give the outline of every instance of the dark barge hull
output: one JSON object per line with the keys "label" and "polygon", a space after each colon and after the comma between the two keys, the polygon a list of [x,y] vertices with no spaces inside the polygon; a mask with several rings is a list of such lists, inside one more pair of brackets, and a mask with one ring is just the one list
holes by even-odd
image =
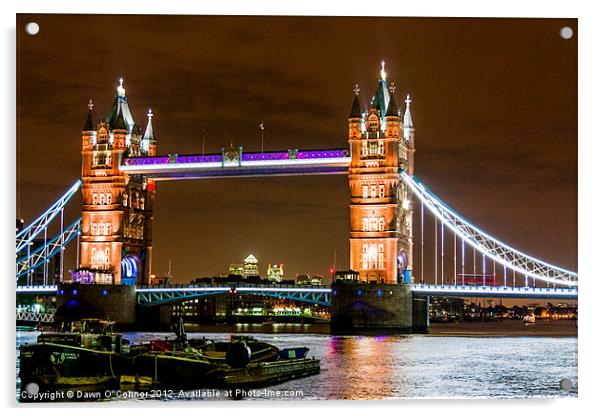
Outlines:
{"label": "dark barge hull", "polygon": [[121,374],[129,365],[129,358],[115,352],[96,350],[75,346],[51,343],[39,343],[35,344],[20,346],[20,367],[19,376],[23,385],[33,382],[43,385],[60,386],[77,386],[101,384],[108,384],[119,381]]}
{"label": "dark barge hull", "polygon": [[158,384],[183,387],[192,386],[196,387],[219,388],[236,387],[247,388],[271,385],[281,383],[289,380],[318,374],[320,370],[319,359],[308,358],[259,362],[252,362],[242,368],[234,368],[224,364],[218,365],[210,360],[182,357],[151,353],[138,356],[134,359],[134,373],[128,373],[121,378],[123,382],[139,384]]}
{"label": "dark barge hull", "polygon": [[276,384],[295,379],[311,376],[320,373],[320,360],[312,358],[302,358],[304,359],[281,360],[257,363],[250,363],[247,367],[241,368],[236,368],[222,367],[212,371],[209,375],[212,385],[219,387],[229,387],[252,388]]}
{"label": "dark barge hull", "polygon": [[184,356],[177,356],[158,353],[146,353],[138,356],[133,359],[133,365],[121,380],[136,383],[145,383],[173,385],[197,385],[200,387],[205,387],[206,374],[216,366],[208,361]]}

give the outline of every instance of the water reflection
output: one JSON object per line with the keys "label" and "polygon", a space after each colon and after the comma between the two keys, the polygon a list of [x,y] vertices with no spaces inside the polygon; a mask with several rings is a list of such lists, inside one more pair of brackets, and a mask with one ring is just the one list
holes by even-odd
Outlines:
{"label": "water reflection", "polygon": [[[304,333],[308,328],[299,328],[299,333],[254,333],[255,338],[282,347],[308,346],[311,355],[321,360],[321,371],[319,375],[291,381],[269,388],[273,390],[302,392],[302,396],[288,397],[292,400],[333,399],[378,399],[424,397],[468,397],[521,398],[564,397],[576,394],[576,390],[568,393],[560,389],[559,381],[566,377],[571,378],[577,387],[577,337],[444,337],[420,335],[374,337],[354,336],[332,336],[328,334]],[[247,400],[272,399],[261,395],[254,397],[226,396],[222,393],[220,397],[199,397],[183,395],[171,399],[180,400],[230,400],[240,398]],[[172,335],[165,333],[124,333],[125,337],[137,343]],[[192,338],[204,337],[216,340],[230,339],[231,332],[204,332],[189,334]],[[17,348],[23,342],[35,342],[37,333],[25,330],[17,330]],[[249,326],[249,333],[262,328]],[[110,400],[127,400],[122,397],[111,397]],[[17,397],[20,383],[17,376]]]}

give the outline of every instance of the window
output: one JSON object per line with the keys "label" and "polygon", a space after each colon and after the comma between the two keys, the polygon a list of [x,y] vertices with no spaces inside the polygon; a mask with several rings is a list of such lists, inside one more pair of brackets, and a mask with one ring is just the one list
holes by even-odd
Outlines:
{"label": "window", "polygon": [[112,204],[112,194],[110,193],[109,192],[106,196],[106,200],[108,205]]}
{"label": "window", "polygon": [[366,185],[362,185],[362,197],[364,198],[368,198],[368,186]]}
{"label": "window", "polygon": [[379,231],[384,231],[385,222],[383,217],[368,217],[362,219],[362,231],[370,232]]}
{"label": "window", "polygon": [[99,152],[94,155],[93,162],[93,167],[103,167],[107,166],[111,164],[111,154],[108,152]]}
{"label": "window", "polygon": [[374,244],[364,244],[362,248],[362,269],[384,269],[384,245],[379,243],[378,247]]}
{"label": "window", "polygon": [[92,203],[93,205],[97,205],[98,203],[98,195],[95,191],[92,195]]}
{"label": "window", "polygon": [[379,198],[384,198],[385,196],[385,186],[384,184],[380,184],[379,187]]}
{"label": "window", "polygon": [[91,248],[91,267],[95,269],[107,269],[109,266],[109,248],[105,248],[104,250],[98,250],[95,248]]}
{"label": "window", "polygon": [[376,187],[376,185],[371,185],[370,190],[370,194],[371,198],[376,198],[377,194]]}

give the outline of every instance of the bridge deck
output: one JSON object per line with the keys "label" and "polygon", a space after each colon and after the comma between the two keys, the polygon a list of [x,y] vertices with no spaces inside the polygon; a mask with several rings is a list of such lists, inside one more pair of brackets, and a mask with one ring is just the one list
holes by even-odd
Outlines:
{"label": "bridge deck", "polygon": [[[202,296],[226,293],[234,289],[239,293],[262,294],[267,296],[286,297],[296,300],[314,303],[326,304],[330,302],[331,288],[326,286],[274,285],[228,284],[216,285],[208,284],[204,285],[188,285],[161,287],[136,287],[140,304],[151,303],[162,303]],[[570,300],[577,300],[579,291],[575,288],[510,287],[504,286],[468,286],[416,284],[412,286],[412,292],[417,295],[428,296],[455,297],[517,298]],[[48,294],[56,293],[58,286],[21,286],[17,288],[17,293]]]}

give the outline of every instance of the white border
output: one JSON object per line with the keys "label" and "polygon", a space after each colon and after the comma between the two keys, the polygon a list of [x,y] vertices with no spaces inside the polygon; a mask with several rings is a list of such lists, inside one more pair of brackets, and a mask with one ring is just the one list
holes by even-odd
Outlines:
{"label": "white border", "polygon": [[[472,414],[505,415],[511,412],[527,412],[537,414],[585,414],[591,404],[599,408],[600,362],[598,358],[601,343],[598,305],[600,292],[599,247],[600,226],[598,201],[600,178],[599,158],[601,154],[599,121],[602,92],[600,77],[602,70],[600,51],[602,28],[600,12],[595,1],[569,1],[550,0],[543,2],[512,0],[490,2],[461,0],[406,2],[382,0],[377,3],[353,0],[330,2],[307,0],[300,2],[284,2],[264,0],[247,1],[191,2],[178,0],[148,1],[105,0],[101,2],[57,0],[50,2],[42,0],[22,0],[18,2],[3,2],[0,17],[3,24],[2,96],[0,103],[0,125],[3,130],[4,158],[3,184],[14,202],[15,144],[10,139],[15,137],[15,12],[75,13],[222,14],[374,15],[472,17],[579,17],[579,152],[579,267],[581,294],[580,301],[579,400],[469,401],[402,401],[403,408],[392,409],[393,402],[265,403],[203,403],[203,410],[197,409],[199,403],[177,403],[173,411],[178,413],[219,412],[230,411],[252,416],[270,413],[297,415],[310,413],[366,412],[373,406],[390,413],[434,411],[448,415]],[[45,414],[65,413],[56,407],[40,406],[14,408],[13,348],[14,296],[12,279],[5,279],[5,324],[9,342],[2,345],[2,356],[6,365],[1,380],[5,406],[12,407],[6,414]],[[3,254],[5,275],[12,274],[12,222],[15,216],[14,204],[1,204],[4,215],[1,233],[5,243]],[[85,410],[87,415],[106,414],[105,407],[139,407],[140,403],[110,404]],[[144,404],[145,412],[165,414],[165,403]]]}

